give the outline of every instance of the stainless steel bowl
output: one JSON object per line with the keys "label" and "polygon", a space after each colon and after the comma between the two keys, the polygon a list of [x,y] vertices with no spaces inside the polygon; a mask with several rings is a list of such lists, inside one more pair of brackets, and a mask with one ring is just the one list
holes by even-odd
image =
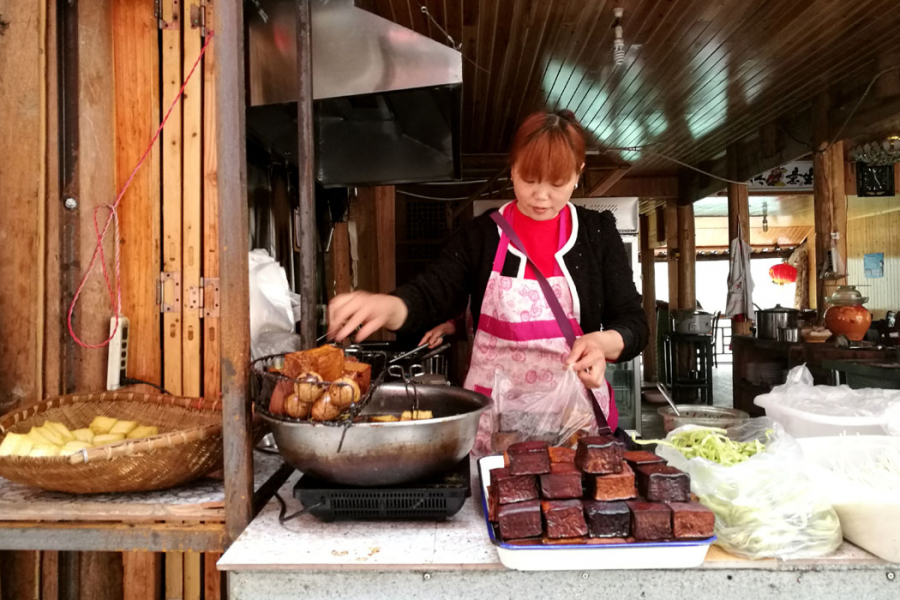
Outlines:
{"label": "stainless steel bowl", "polygon": [[419,410],[432,410],[435,418],[429,420],[386,423],[356,423],[348,428],[341,447],[341,438],[345,431],[344,427],[311,422],[290,422],[260,415],[269,423],[280,453],[290,465],[303,472],[340,484],[364,486],[389,485],[403,483],[448,470],[464,458],[473,447],[481,414],[491,406],[491,400],[485,396],[462,388],[446,386],[408,385],[397,383],[381,385],[360,415],[397,414],[411,409],[416,394]]}

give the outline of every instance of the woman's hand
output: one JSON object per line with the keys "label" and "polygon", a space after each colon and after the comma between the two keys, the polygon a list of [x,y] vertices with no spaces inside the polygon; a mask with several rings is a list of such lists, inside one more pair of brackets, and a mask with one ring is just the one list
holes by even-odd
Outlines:
{"label": "woman's hand", "polygon": [[361,342],[382,327],[392,330],[398,330],[406,320],[408,313],[406,305],[400,298],[384,294],[375,294],[359,291],[334,297],[328,305],[328,337],[340,342],[347,338],[359,327],[359,331],[354,341]]}
{"label": "woman's hand", "polygon": [[421,346],[427,343],[429,348],[435,348],[441,344],[445,336],[456,334],[456,327],[454,321],[447,321],[428,331],[420,341],[418,345]]}
{"label": "woman's hand", "polygon": [[573,368],[588,389],[597,389],[604,385],[606,366],[606,350],[602,334],[607,332],[598,332],[587,334],[577,339],[573,345],[572,350],[566,362],[566,366]]}

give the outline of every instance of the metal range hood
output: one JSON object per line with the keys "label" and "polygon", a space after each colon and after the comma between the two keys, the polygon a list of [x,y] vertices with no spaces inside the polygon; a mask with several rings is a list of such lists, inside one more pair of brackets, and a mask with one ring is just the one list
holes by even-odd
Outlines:
{"label": "metal range hood", "polygon": [[[460,139],[462,56],[456,50],[354,6],[352,0],[312,0],[312,64],[315,130],[316,178],[323,186],[381,185],[452,179],[460,177]],[[250,98],[247,123],[252,136],[288,159],[296,154],[296,0],[256,0],[247,4]]]}

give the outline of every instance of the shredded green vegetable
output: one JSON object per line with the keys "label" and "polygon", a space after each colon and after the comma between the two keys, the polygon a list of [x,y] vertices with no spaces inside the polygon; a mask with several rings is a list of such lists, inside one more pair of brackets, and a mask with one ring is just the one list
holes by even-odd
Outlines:
{"label": "shredded green vegetable", "polygon": [[[724,466],[734,466],[765,450],[766,445],[758,440],[754,440],[750,442],[737,442],[727,438],[727,430],[719,428],[705,428],[703,429],[694,429],[675,434],[664,440],[640,440],[634,439],[635,443],[643,445],[650,444],[658,444],[671,447],[679,451],[688,459],[701,457]],[[766,441],[770,440],[773,430],[766,430]]]}

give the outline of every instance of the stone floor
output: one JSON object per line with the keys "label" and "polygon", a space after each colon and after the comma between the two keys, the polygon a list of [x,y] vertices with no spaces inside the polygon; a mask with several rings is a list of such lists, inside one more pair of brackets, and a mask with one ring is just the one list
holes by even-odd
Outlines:
{"label": "stone floor", "polygon": [[[642,437],[649,439],[655,439],[664,437],[662,418],[656,413],[659,408],[666,405],[665,401],[654,385],[645,383],[642,405]],[[732,366],[730,356],[721,357],[718,366],[713,369],[713,406],[733,408]]]}

